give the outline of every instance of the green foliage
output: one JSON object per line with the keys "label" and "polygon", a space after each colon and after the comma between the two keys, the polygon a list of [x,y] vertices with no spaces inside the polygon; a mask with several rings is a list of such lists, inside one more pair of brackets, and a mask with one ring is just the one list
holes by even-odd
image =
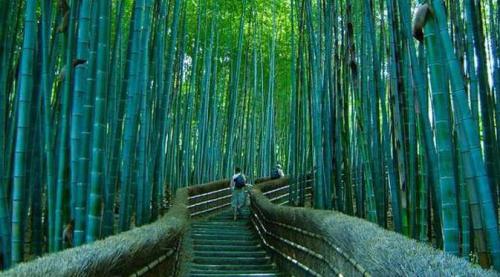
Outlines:
{"label": "green foliage", "polygon": [[[27,234],[37,243],[42,238],[43,253],[62,249],[62,231],[66,223],[75,220],[73,245],[78,246],[156,220],[168,205],[168,192],[200,182],[231,177],[234,166],[241,167],[250,180],[269,173],[278,161],[293,180],[302,180],[307,173],[314,174],[314,206],[352,214],[462,256],[478,252],[479,264],[498,267],[499,117],[498,4],[494,1],[467,0],[459,3],[444,1],[348,0],[272,0],[210,0],[32,1],[0,1],[0,230],[5,266],[24,260],[21,245]],[[303,181],[290,186],[290,202],[301,206],[305,199]],[[433,8],[423,18],[411,19],[412,10],[427,8]],[[22,228],[42,230],[36,237]],[[423,41],[413,39],[421,30]]]}

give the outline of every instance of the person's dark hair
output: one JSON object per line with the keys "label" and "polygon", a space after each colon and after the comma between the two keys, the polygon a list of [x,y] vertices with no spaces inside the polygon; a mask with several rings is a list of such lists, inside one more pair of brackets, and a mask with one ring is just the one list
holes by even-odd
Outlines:
{"label": "person's dark hair", "polygon": [[235,170],[236,173],[240,173],[241,171],[242,170],[238,167],[236,167]]}

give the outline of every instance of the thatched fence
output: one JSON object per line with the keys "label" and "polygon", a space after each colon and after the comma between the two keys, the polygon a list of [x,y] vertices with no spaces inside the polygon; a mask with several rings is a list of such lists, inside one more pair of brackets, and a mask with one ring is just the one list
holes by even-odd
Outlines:
{"label": "thatched fence", "polygon": [[21,264],[1,274],[3,276],[125,276],[131,275],[140,276],[155,276],[159,275],[174,276],[178,274],[181,241],[184,233],[189,224],[189,213],[187,207],[188,189],[178,189],[173,205],[167,213],[156,222],[118,234],[96,242],[38,258],[32,261]]}
{"label": "thatched fence", "polygon": [[278,188],[287,185],[289,179],[279,179],[265,182],[255,186],[251,195],[253,216],[252,220],[265,245],[274,255],[276,261],[281,268],[296,276],[336,276],[340,273],[344,276],[499,276],[498,272],[492,270],[488,271],[470,263],[463,259],[443,252],[394,232],[386,230],[365,220],[345,215],[337,212],[277,205],[273,204],[265,194]]}

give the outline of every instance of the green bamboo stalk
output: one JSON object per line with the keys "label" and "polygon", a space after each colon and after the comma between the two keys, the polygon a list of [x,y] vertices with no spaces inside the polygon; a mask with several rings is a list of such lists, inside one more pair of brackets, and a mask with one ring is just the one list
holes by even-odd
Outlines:
{"label": "green bamboo stalk", "polygon": [[65,199],[67,197],[68,185],[69,169],[67,161],[68,159],[68,141],[67,143],[69,132],[69,110],[72,70],[73,49],[75,18],[77,7],[76,1],[70,0],[69,5],[70,6],[68,26],[64,35],[64,43],[65,47],[64,60],[64,76],[62,92],[61,122],[59,126],[59,131],[60,139],[58,147],[58,165],[57,172],[56,195],[56,204],[54,230],[54,244],[55,250],[62,250],[62,239],[63,225],[68,222],[68,211],[66,210]]}
{"label": "green bamboo stalk", "polygon": [[[471,248],[470,241],[471,243],[471,236],[470,232],[471,226],[470,212],[468,194],[468,188],[465,179],[464,169],[463,158],[460,154],[458,147],[454,147],[456,160],[456,179],[459,185],[458,187],[459,201],[460,212],[461,242],[461,256],[468,259],[470,254]],[[454,137],[455,145],[457,140],[457,135],[454,131]],[[478,233],[482,235],[482,231],[480,228]]]}
{"label": "green bamboo stalk", "polygon": [[[43,115],[42,109],[43,94],[39,94],[40,100],[37,100],[40,102],[36,110],[37,118],[36,132],[33,137],[33,141],[37,147],[34,151],[36,155],[36,168],[33,169],[32,176],[30,181],[32,185],[31,200],[31,208],[32,214],[30,219],[31,221],[31,245],[32,253],[36,256],[41,256],[43,251],[43,238],[44,230],[42,229],[43,211],[42,202],[43,196],[44,170],[43,172],[44,165],[43,152],[43,117],[37,115]],[[37,91],[42,91],[39,87]],[[41,64],[38,68],[41,69]],[[42,85],[41,82],[38,84]]]}
{"label": "green bamboo stalk", "polygon": [[418,240],[423,241],[428,241],[428,212],[428,187],[427,164],[427,157],[425,156],[424,145],[423,133],[421,125],[419,121],[417,125],[418,141],[417,158],[418,162],[417,181],[417,221],[417,231],[416,231]]}
{"label": "green bamboo stalk", "polygon": [[97,26],[98,18],[98,9],[96,4],[92,3],[90,10],[90,18],[89,29],[91,34],[95,34],[89,37],[88,48],[87,75],[86,84],[81,86],[86,88],[86,93],[82,95],[82,111],[83,115],[81,123],[80,134],[79,159],[78,164],[78,185],[76,189],[76,202],[75,213],[78,209],[78,218],[75,218],[75,227],[73,239],[75,246],[79,246],[85,243],[86,237],[86,223],[89,194],[91,151],[91,143],[92,119],[94,106],[96,81],[95,75],[96,69],[96,63],[97,41],[96,36],[98,32]]}
{"label": "green bamboo stalk", "polygon": [[[289,152],[289,158],[287,167],[289,171],[289,175],[292,176],[293,180],[290,185],[289,192],[289,203],[297,205],[297,187],[296,182],[298,174],[297,175],[298,157],[298,135],[297,131],[298,127],[298,106],[296,68],[296,52],[295,29],[295,15],[296,13],[294,7],[295,5],[294,0],[290,0],[290,12],[291,32],[290,36],[291,52],[290,75],[291,89],[290,93],[291,101],[290,100],[291,105],[290,109],[291,113],[291,117],[289,129],[290,129]],[[255,47],[256,43],[254,39],[254,98],[257,90],[257,65]],[[254,120],[252,126],[252,146],[251,151],[252,153],[254,148],[255,124],[255,107],[253,106],[253,112],[252,117]],[[251,166],[253,166],[254,161],[253,158],[250,162]]]}
{"label": "green bamboo stalk", "polygon": [[[336,111],[335,107],[339,100],[335,85],[336,79],[335,71],[332,68],[332,58],[334,55],[334,51],[336,40],[334,32],[334,18],[336,18],[334,6],[331,2],[326,4],[326,14],[324,17],[325,48],[324,55],[325,63],[323,69],[323,78],[322,85],[323,95],[322,108],[325,115],[325,120],[323,120],[324,143],[325,175],[325,184],[324,189],[326,201],[326,208],[329,209],[342,207],[341,211],[343,211],[343,202],[342,183],[336,181],[334,170],[336,167],[332,161],[335,159],[341,161],[341,148],[336,149],[333,144],[335,133],[339,133],[341,126],[341,120],[334,125],[333,120]],[[339,137],[338,142],[342,141]],[[340,173],[337,177],[341,177]]]}
{"label": "green bamboo stalk", "polygon": [[335,152],[335,161],[334,165],[335,171],[332,170],[332,175],[335,180],[334,187],[334,199],[338,199],[334,204],[334,208],[351,215],[353,214],[352,208],[352,188],[350,184],[348,169],[349,158],[347,142],[346,124],[348,126],[349,111],[344,109],[346,104],[346,100],[348,89],[345,78],[346,76],[342,74],[342,69],[347,70],[346,63],[346,47],[343,46],[343,42],[339,42],[340,30],[338,22],[338,17],[341,12],[340,5],[331,5],[330,9],[332,12],[327,18],[333,26],[333,45],[332,54],[334,57],[333,63],[340,65],[333,69],[333,75],[330,81],[331,90],[330,97],[332,118],[330,120],[330,124],[333,128],[338,141],[336,144],[331,140],[332,147]]}
{"label": "green bamboo stalk", "polygon": [[102,230],[102,236],[106,237],[114,233],[114,213],[116,186],[118,179],[120,140],[123,129],[122,127],[125,102],[123,88],[124,70],[122,49],[126,35],[121,30],[126,27],[125,20],[125,1],[119,1],[117,10],[115,28],[114,32],[115,36],[111,52],[111,65],[113,69],[110,77],[109,85],[108,112],[108,120],[111,126],[109,133],[111,137],[107,147],[107,156],[109,156],[106,165],[106,175],[109,178],[105,178],[104,203],[103,223]]}
{"label": "green bamboo stalk", "polygon": [[[404,154],[407,148],[403,140],[404,134],[402,122],[403,118],[402,103],[403,99],[401,95],[404,89],[399,84],[403,74],[400,66],[401,60],[401,53],[398,41],[398,36],[399,32],[395,12],[396,1],[387,0],[388,20],[388,25],[390,37],[390,89],[391,93],[390,97],[394,100],[390,101],[392,113],[393,129],[394,134],[393,139],[393,155],[395,158],[395,173],[398,177],[394,186],[391,186],[391,197],[397,197],[399,202],[399,212],[394,209],[398,206],[393,206],[393,213],[399,213],[399,232],[408,234],[408,226],[406,209],[407,205],[406,200],[407,166]],[[398,228],[395,220],[395,228]]]}
{"label": "green bamboo stalk", "polygon": [[46,171],[45,174],[46,178],[47,208],[46,214],[48,223],[48,230],[47,234],[48,238],[48,247],[49,251],[53,251],[54,247],[54,225],[55,221],[54,218],[55,186],[55,164],[52,139],[52,135],[53,125],[51,119],[50,105],[51,91],[49,81],[49,49],[50,21],[51,1],[46,0],[41,4],[42,28],[41,43],[42,75],[42,84],[41,86],[43,95],[44,139],[44,147]]}
{"label": "green bamboo stalk", "polygon": [[429,17],[425,30],[425,40],[427,52],[430,76],[433,106],[433,113],[435,122],[436,142],[436,147],[438,152],[439,180],[439,192],[441,195],[441,216],[443,232],[443,250],[457,255],[459,254],[458,241],[459,240],[457,195],[456,190],[457,185],[453,170],[453,159],[451,139],[450,98],[446,88],[447,82],[445,70],[443,64],[443,56],[439,39],[435,33],[435,20]]}
{"label": "green bamboo stalk", "polygon": [[408,224],[408,236],[416,239],[416,190],[417,192],[416,183],[416,178],[417,162],[416,158],[417,152],[417,144],[415,111],[415,92],[412,87],[409,86],[411,76],[409,76],[411,73],[409,57],[411,50],[408,49],[412,42],[413,41],[406,40],[403,52],[405,56],[405,85],[406,100],[404,99],[407,122],[405,123],[407,126],[406,140],[407,150],[407,162],[408,178],[407,182]]}
{"label": "green bamboo stalk", "polygon": [[[155,44],[155,55],[154,59],[156,60],[155,75],[155,89],[154,93],[156,98],[156,102],[160,103],[161,96],[164,90],[164,82],[163,82],[165,74],[165,66],[163,60],[165,54],[166,40],[165,35],[167,27],[168,11],[168,5],[167,1],[161,1],[160,8],[160,13],[158,18],[157,37]],[[157,218],[159,210],[159,205],[161,202],[161,195],[158,190],[159,186],[159,182],[156,176],[151,175],[153,179],[152,182],[152,221]],[[158,132],[158,120],[155,120],[152,129]],[[157,141],[152,148],[157,149],[160,144]],[[157,117],[159,113],[158,111],[154,113]],[[153,153],[153,155],[158,155],[158,153]],[[157,157],[154,161],[158,162]],[[154,170],[155,166],[151,169]]]}
{"label": "green bamboo stalk", "polygon": [[[354,25],[352,13],[352,4],[350,1],[346,1],[345,15],[346,17],[346,46],[345,44],[346,52],[346,67],[349,66],[344,70],[348,71],[348,76],[346,82],[348,87],[352,87],[352,91],[358,91],[358,73],[355,54]],[[349,174],[347,169],[346,172],[346,178],[351,177],[347,180],[347,184],[351,184],[347,186],[346,190],[351,192],[353,187],[351,183],[352,177],[349,176],[357,176],[357,172],[355,172],[355,165],[357,168],[356,159],[353,149],[356,141],[350,136],[350,131],[348,126],[354,126],[354,120],[356,111],[355,109],[350,113],[348,107],[353,107],[354,95],[347,89],[345,89],[346,98],[344,105],[344,112],[347,113],[345,128],[345,144],[349,143],[353,139],[355,143],[350,143],[350,147],[344,147],[346,148],[344,152],[347,158],[346,159],[351,159],[344,166],[348,167],[353,172]],[[356,207],[356,214],[354,210],[350,213],[353,215],[361,216],[360,211],[360,204],[362,205],[360,195],[354,191],[354,195]],[[347,209],[353,209],[352,204]]]}
{"label": "green bamboo stalk", "polygon": [[88,59],[89,38],[90,34],[89,30],[91,1],[82,1],[78,17],[78,21],[77,40],[76,44],[77,52],[75,57],[81,61],[81,64],[75,66],[75,72],[74,76],[75,80],[75,84],[73,92],[75,96],[72,99],[71,115],[70,138],[70,156],[71,162],[70,166],[71,182],[71,210],[72,217],[78,221],[81,215],[77,214],[76,207],[76,203],[78,183],[78,163],[80,151],[79,147],[81,130],[83,101],[82,100],[86,91],[87,73],[86,69],[87,69],[86,63]]}
{"label": "green bamboo stalk", "polygon": [[135,146],[137,126],[137,118],[139,102],[138,91],[138,70],[140,58],[139,52],[141,35],[143,23],[143,14],[145,6],[144,0],[136,0],[134,6],[134,12],[133,29],[131,43],[130,62],[130,66],[127,73],[128,77],[126,111],[124,121],[125,123],[123,139],[122,157],[121,158],[122,162],[120,176],[120,211],[119,228],[121,232],[130,229],[130,196],[131,190],[130,186],[131,178],[131,173],[135,158],[134,152]]}
{"label": "green bamboo stalk", "polygon": [[22,262],[24,257],[24,235],[23,220],[25,206],[24,201],[24,193],[26,186],[26,167],[28,159],[26,151],[29,137],[31,101],[33,90],[33,70],[35,50],[36,30],[36,1],[32,0],[28,0],[26,4],[24,20],[24,26],[23,45],[21,55],[21,60],[19,78],[19,86],[18,90],[19,96],[18,118],[16,130],[16,142],[14,158],[14,177],[12,187],[12,239],[11,243],[12,255],[11,257],[13,265]]}
{"label": "green bamboo stalk", "polygon": [[99,18],[97,39],[96,80],[96,86],[94,112],[94,122],[92,134],[92,159],[91,164],[90,195],[88,209],[86,237],[86,242],[89,243],[94,241],[100,237],[100,229],[102,221],[102,194],[104,181],[105,159],[106,111],[105,107],[108,85],[107,80],[109,53],[109,44],[110,38],[109,34],[111,1],[99,1],[98,6],[98,12]]}
{"label": "green bamboo stalk", "polygon": [[264,118],[265,122],[264,123],[265,128],[264,137],[264,141],[265,145],[261,145],[264,149],[265,153],[262,157],[263,171],[263,176],[269,176],[271,172],[271,167],[275,164],[274,160],[276,159],[273,152],[274,146],[274,105],[275,83],[275,62],[276,40],[276,32],[275,3],[276,2],[272,1],[272,28],[271,41],[269,57],[268,89],[267,93],[266,106],[267,110]]}
{"label": "green bamboo stalk", "polygon": [[[40,136],[41,124],[41,112],[42,94],[38,93],[33,96],[30,115],[32,124],[31,125],[29,135],[29,144],[28,155],[30,159],[28,163],[28,169],[26,173],[28,177],[27,183],[28,185],[24,197],[27,208],[25,210],[23,226],[28,229],[33,230],[29,233],[24,234],[29,238],[25,239],[30,242],[26,255],[34,255],[35,246],[40,253],[40,241],[41,231],[38,227],[38,234],[35,232],[37,225],[40,226],[42,218],[40,204],[41,194],[35,195],[35,193],[41,186],[42,159],[41,155],[44,151],[39,151],[41,144]],[[38,39],[34,59],[36,65],[33,69],[34,83],[33,92],[40,92],[41,76],[40,72],[41,66],[41,57],[38,55],[39,43]],[[40,24],[37,24],[38,30],[37,35],[40,39]]]}
{"label": "green bamboo stalk", "polygon": [[[1,249],[4,254],[4,257],[10,257],[10,252],[9,248],[10,244],[9,226],[10,222],[8,207],[8,198],[6,189],[7,183],[7,179],[5,178],[7,169],[5,166],[6,162],[6,131],[7,121],[6,123],[7,113],[7,94],[2,92],[0,95],[0,165],[0,221]],[[0,30],[0,52],[3,52],[4,38],[6,26],[8,7],[10,1],[3,1],[0,12],[2,20]],[[8,268],[8,258],[0,265],[4,268]],[[5,68],[4,70],[0,70],[0,78],[3,78]],[[5,55],[1,55],[2,58]]]}
{"label": "green bamboo stalk", "polygon": [[141,99],[140,110],[140,126],[139,141],[137,159],[137,169],[136,182],[137,186],[136,207],[136,225],[138,226],[143,224],[149,220],[145,219],[145,210],[147,206],[149,210],[150,200],[146,201],[148,193],[146,187],[148,183],[148,172],[147,168],[148,154],[148,137],[150,116],[148,99],[149,87],[148,83],[149,73],[149,45],[151,33],[152,15],[152,0],[147,0],[145,4],[144,21],[144,26],[141,41],[141,55],[139,77],[139,91]]}
{"label": "green bamboo stalk", "polygon": [[[7,187],[8,182],[7,175],[8,168],[6,167],[8,156],[6,155],[7,145],[7,117],[8,119],[7,112],[8,108],[7,101],[7,93],[3,90],[0,94],[0,172],[0,220],[1,248],[4,258],[3,264],[1,264],[2,268],[8,268],[10,265],[10,232],[9,228],[10,224],[9,206],[8,202],[9,202]],[[9,1],[5,1],[2,6],[1,14],[2,12],[2,24],[0,36],[0,52],[2,52],[1,57],[3,61],[6,55],[4,52],[4,41],[5,33],[9,30],[6,28],[7,24]],[[0,71],[0,80],[6,80],[6,68],[4,67]],[[1,89],[6,88],[2,84]]]}
{"label": "green bamboo stalk", "polygon": [[[73,217],[75,221],[75,226],[74,235],[75,245],[79,245],[83,243],[82,237],[84,233],[86,216],[85,212],[86,190],[82,181],[86,172],[81,172],[80,159],[82,151],[81,145],[81,140],[82,128],[84,124],[83,105],[85,104],[86,94],[90,93],[87,80],[89,75],[87,62],[76,66],[75,71],[75,81],[73,103],[72,107],[71,141],[71,172],[72,186],[75,181],[72,197]],[[80,8],[78,21],[77,48],[76,58],[85,61],[89,61],[90,35],[90,20],[91,0],[83,0],[80,4]]]}

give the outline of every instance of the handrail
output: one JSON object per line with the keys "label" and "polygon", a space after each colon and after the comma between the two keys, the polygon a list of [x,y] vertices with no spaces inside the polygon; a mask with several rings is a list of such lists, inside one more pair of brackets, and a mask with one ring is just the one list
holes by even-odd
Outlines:
{"label": "handrail", "polygon": [[[262,221],[283,227],[289,230],[294,231],[303,235],[317,239],[319,239],[330,246],[334,251],[340,254],[345,258],[347,262],[351,263],[358,271],[361,275],[366,276],[371,276],[363,267],[338,247],[321,235],[309,232],[305,230],[298,227],[292,226],[282,223],[267,219],[262,213],[262,212],[257,206],[254,208],[256,212],[253,215],[259,223],[258,228],[263,228],[265,233],[305,253],[314,258],[322,261],[331,269],[333,273],[337,275],[341,273],[339,269],[329,262],[323,255],[318,253],[311,249],[298,243],[293,242],[280,237],[265,228],[265,226]],[[309,268],[308,267],[308,272],[314,275],[321,276],[320,274]],[[279,255],[284,255],[281,251]],[[260,219],[262,216],[262,220]]]}
{"label": "handrail", "polygon": [[284,207],[275,204],[266,196],[266,192],[275,191],[277,186],[287,186],[290,179],[265,182],[255,187],[251,194],[252,222],[264,245],[274,253],[278,265],[293,275],[332,276],[338,275],[349,276],[368,276],[435,275],[449,276],[458,274],[470,276],[497,276],[497,272],[485,270],[475,267],[463,259],[448,254],[424,244],[379,227],[362,219],[351,217],[337,212],[293,207]]}
{"label": "handrail", "polygon": [[223,188],[218,190],[212,191],[206,193],[198,194],[199,195],[189,196],[189,198],[187,199],[191,200],[206,196],[207,196],[218,193],[223,191],[230,190],[230,189],[228,186],[227,188]]}
{"label": "handrail", "polygon": [[[188,188],[189,195],[188,200],[189,201],[188,208],[189,208],[191,217],[203,216],[227,207],[230,206],[231,196],[232,192],[229,186],[229,180],[222,180],[194,186]],[[288,190],[290,186],[281,186],[265,192],[265,195],[269,195],[277,193],[279,194],[278,196],[273,198],[273,200],[279,200],[289,195]],[[256,184],[272,180],[271,178],[260,178],[255,180]],[[306,180],[306,185],[310,180]],[[307,191],[311,187],[306,187]],[[288,177],[282,178],[287,179]]]}
{"label": "handrail", "polygon": [[195,217],[202,216],[221,209],[226,207],[230,205],[231,191],[229,185],[229,180],[228,179],[192,186],[188,188],[189,195],[188,200],[188,207],[191,217]]}
{"label": "handrail", "polygon": [[279,188],[264,192],[263,194],[266,195],[271,194],[275,192],[280,191],[285,189],[289,189],[290,186],[288,185],[280,187]]}
{"label": "handrail", "polygon": [[[281,256],[283,258],[289,261],[303,270],[313,276],[322,276],[307,266],[303,264],[299,261],[289,256],[282,252],[267,241],[261,230],[262,229],[267,235],[271,234],[265,227],[262,223],[258,216],[255,214],[253,214],[252,219],[251,217],[252,222],[256,228],[255,228],[261,239],[266,247],[270,249],[274,252]],[[293,246],[297,247],[297,244],[294,243],[287,240],[285,240],[287,243]],[[258,224],[255,222],[257,220]]]}
{"label": "handrail", "polygon": [[144,267],[138,270],[134,273],[129,276],[133,277],[137,277],[145,275],[158,268],[166,259],[174,254],[177,254],[177,258],[178,260],[179,249],[181,242],[179,242],[176,248],[170,248],[167,253],[161,256],[150,263]]}
{"label": "handrail", "polygon": [[189,205],[188,208],[196,207],[202,205],[207,204],[218,201],[224,199],[230,198],[232,196],[230,195],[227,195],[213,199],[211,199],[204,201],[198,202],[194,204]]}
{"label": "handrail", "polygon": [[214,211],[219,210],[226,207],[230,205],[230,203],[226,203],[226,204],[221,205],[207,209],[204,210],[191,213],[191,217],[194,217],[200,215],[204,215],[210,213]]}

